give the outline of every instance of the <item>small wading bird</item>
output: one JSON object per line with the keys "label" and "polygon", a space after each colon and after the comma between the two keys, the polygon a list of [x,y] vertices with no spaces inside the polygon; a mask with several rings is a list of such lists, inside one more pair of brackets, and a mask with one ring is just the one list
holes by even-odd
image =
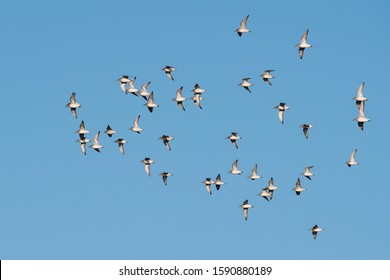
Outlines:
{"label": "small wading bird", "polygon": [[89,134],[90,133],[89,131],[85,129],[85,125],[83,120],[82,120],[79,127],[79,130],[75,131],[75,133],[78,133],[81,140],[82,139],[83,139],[85,134]]}
{"label": "small wading bird", "polygon": [[221,180],[221,176],[222,175],[218,174],[215,181],[214,182],[215,186],[216,184],[216,189],[219,190],[221,185],[225,184],[226,183]]}
{"label": "small wading bird", "polygon": [[194,94],[194,96],[190,98],[199,109],[202,109],[201,102],[201,101],[205,99],[201,97],[201,94]]}
{"label": "small wading bird", "polygon": [[124,155],[124,144],[128,143],[127,141],[121,138],[118,139],[114,141],[114,142],[118,144],[119,149],[122,155]]}
{"label": "small wading bird", "polygon": [[114,130],[108,125],[105,131],[103,132],[105,133],[110,137],[116,133],[116,131]]}
{"label": "small wading bird", "polygon": [[144,164],[145,170],[148,176],[152,175],[151,174],[150,170],[150,166],[152,163],[156,163],[151,159],[152,158],[146,157],[144,159],[139,162],[145,163]]}
{"label": "small wading bird", "polygon": [[304,135],[307,140],[308,138],[308,130],[311,128],[313,128],[313,125],[309,124],[303,124],[299,126],[303,129],[303,131]]}
{"label": "small wading bird", "polygon": [[300,43],[296,45],[298,47],[299,55],[300,59],[302,59],[304,54],[304,50],[307,48],[311,48],[313,46],[309,44],[308,45],[307,40],[309,30],[307,28],[307,30],[303,35],[301,38],[301,39]]}
{"label": "small wading bird", "polygon": [[242,138],[240,136],[239,137],[237,132],[231,132],[231,136],[230,134],[227,138],[226,136],[226,139],[229,139],[235,148],[236,147],[238,150],[238,146],[236,141]]}
{"label": "small wading bird", "polygon": [[100,133],[100,131],[98,131],[94,137],[93,144],[88,147],[91,148],[100,153],[100,149],[104,147],[103,146],[99,144],[98,140]]}
{"label": "small wading bird", "polygon": [[76,109],[81,107],[81,104],[77,103],[76,100],[76,93],[74,92],[71,94],[70,101],[71,102],[67,103],[66,107],[69,107],[71,110],[72,115],[77,119],[77,114]]}
{"label": "small wading bird", "polygon": [[148,85],[152,82],[146,82],[148,83],[144,83],[141,88],[142,89],[137,92],[140,96],[142,96],[146,101],[147,99],[147,97],[152,93],[149,93],[147,89]]}
{"label": "small wading bird", "polygon": [[127,86],[127,84],[130,80],[128,75],[123,75],[122,77],[117,79],[117,81],[121,82],[120,83],[120,86],[122,91],[127,94],[126,84]]}
{"label": "small wading bird", "polygon": [[138,122],[139,124],[140,115],[138,115],[136,119],[135,119],[133,123],[133,127],[129,128],[129,130],[133,130],[131,131],[138,133],[139,135],[142,131],[143,130],[139,127]]}
{"label": "small wading bird", "polygon": [[[184,112],[185,110],[185,109],[183,105],[183,101],[187,100],[187,98],[184,98],[182,95],[182,93],[183,87],[180,87],[176,92],[176,97],[173,99],[171,100],[177,102],[177,104]],[[199,104],[200,106],[200,102],[199,100]]]}
{"label": "small wading bird", "polygon": [[306,190],[306,189],[301,186],[300,180],[298,177],[295,188],[291,189],[295,191],[297,195],[300,195],[300,193]]}
{"label": "small wading bird", "polygon": [[268,188],[266,187],[267,188],[263,188],[262,190],[258,195],[262,197],[266,200],[269,201],[269,197],[273,196],[268,192]]}
{"label": "small wading bird", "polygon": [[270,83],[269,79],[273,79],[275,77],[270,74],[270,73],[276,70],[265,70],[263,74],[259,76],[263,78],[263,81],[267,83],[271,86],[272,86],[271,81]]}
{"label": "small wading bird", "polygon": [[252,180],[254,180],[262,178],[259,174],[258,176],[257,169],[257,165],[256,163],[252,170],[251,175],[246,178],[248,178]]}
{"label": "small wading bird", "polygon": [[246,28],[246,24],[249,17],[249,15],[247,15],[241,22],[239,27],[234,31],[238,33],[237,34],[241,37],[243,33],[247,33],[251,31],[250,30]]}
{"label": "small wading bird", "polygon": [[243,210],[244,219],[247,220],[248,216],[248,210],[249,208],[253,208],[255,206],[250,205],[248,202],[248,200],[246,200],[238,207],[241,207]]}
{"label": "small wading bird", "polygon": [[364,128],[364,123],[370,121],[370,119],[366,118],[364,113],[365,101],[362,101],[359,108],[359,113],[358,117],[353,120],[358,122],[358,126],[363,132]]}
{"label": "small wading bird", "polygon": [[273,178],[272,176],[266,188],[268,192],[270,195],[270,200],[272,200],[273,194],[274,191],[280,188],[278,188],[278,187],[274,185]]}
{"label": "small wading bird", "polygon": [[167,179],[168,177],[174,175],[171,173],[167,172],[163,172],[158,175],[162,176],[162,179],[165,186],[167,186]]}
{"label": "small wading bird", "polygon": [[137,91],[138,92],[139,90],[134,87],[134,83],[136,79],[136,77],[132,78],[134,79],[130,79],[128,83],[129,87],[126,92],[126,93],[128,92],[138,97]]}
{"label": "small wading bird", "polygon": [[358,108],[359,110],[363,101],[364,102],[368,100],[369,99],[363,96],[363,90],[365,85],[364,81],[360,86],[358,90],[357,95],[352,99],[356,100],[356,104]]}
{"label": "small wading bird", "polygon": [[164,145],[165,145],[168,150],[171,151],[171,148],[169,142],[170,141],[174,139],[173,137],[167,135],[163,135],[158,139],[161,140],[162,140]]}
{"label": "small wading bird", "polygon": [[305,167],[304,173],[303,171],[300,175],[304,176],[310,180],[312,180],[311,177],[315,175],[311,172],[311,168],[315,167],[313,166],[309,166]]}
{"label": "small wading bird", "polygon": [[86,155],[86,143],[90,142],[91,141],[83,136],[80,136],[80,139],[79,139],[75,141],[80,143],[80,145],[81,149],[84,155]]}
{"label": "small wading bird", "polygon": [[355,161],[355,157],[357,152],[357,149],[355,149],[351,154],[349,159],[346,163],[348,166],[349,167],[356,165],[360,164],[359,163]]}
{"label": "small wading bird", "polygon": [[147,106],[148,110],[152,113],[154,108],[158,107],[160,106],[154,103],[154,96],[153,91],[152,91],[147,100],[147,103],[144,104],[144,106]]}
{"label": "small wading bird", "polygon": [[211,196],[212,194],[211,189],[211,185],[216,183],[210,179],[212,178],[207,178],[202,182],[205,186],[207,191]]}
{"label": "small wading bird", "polygon": [[242,173],[243,172],[239,170],[237,166],[238,162],[238,159],[237,159],[233,162],[232,167],[232,169],[227,173],[235,175],[241,175]]}
{"label": "small wading bird", "polygon": [[194,85],[194,89],[191,91],[195,93],[193,94],[201,94],[205,92],[205,90],[200,87],[198,83]]}
{"label": "small wading bird", "polygon": [[290,108],[291,107],[288,107],[285,103],[279,102],[281,103],[273,108],[278,109],[278,115],[279,119],[282,124],[284,123],[284,111]]}
{"label": "small wading bird", "polygon": [[249,79],[252,79],[250,78],[243,78],[241,83],[238,85],[241,86],[245,89],[250,93],[251,93],[251,90],[248,88],[251,86],[253,86],[253,84],[249,83]]}
{"label": "small wading bird", "polygon": [[313,227],[308,230],[311,230],[312,231],[312,235],[314,240],[316,239],[317,235],[317,233],[323,230],[322,228],[318,227],[318,225],[314,225]]}
{"label": "small wading bird", "polygon": [[166,66],[161,70],[165,72],[165,73],[168,77],[169,78],[173,81],[174,79],[172,75],[172,72],[176,70],[177,69],[171,66]]}

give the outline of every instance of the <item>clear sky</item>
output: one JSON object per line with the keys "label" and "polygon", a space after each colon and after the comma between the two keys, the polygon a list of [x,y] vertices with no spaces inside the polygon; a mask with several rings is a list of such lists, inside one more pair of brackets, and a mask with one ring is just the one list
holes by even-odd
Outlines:
{"label": "clear sky", "polygon": [[[389,51],[390,1],[233,1],[39,1],[3,1],[0,5],[1,40],[0,53],[2,110],[0,208],[0,259],[390,259],[390,187],[387,175],[389,167],[389,117],[386,110],[389,103],[388,84],[390,57]],[[125,74],[136,77],[136,88],[149,81],[159,107],[152,113],[148,112],[143,98],[122,93],[116,79]],[[102,133],[108,124],[118,132],[112,139],[101,133],[100,142],[104,147],[99,154],[88,147],[86,157],[81,153],[76,132],[82,119],[85,123],[91,140],[99,129]],[[185,113],[172,101],[178,88],[184,86],[183,95],[190,99],[195,82],[205,89],[202,111],[189,101],[184,102]],[[366,116],[371,119],[362,132],[353,120],[359,114],[353,99],[361,82],[365,82],[364,95],[369,99],[365,108]],[[210,196],[201,182],[207,177],[215,178],[219,172],[226,184]],[[306,29],[310,30],[308,40],[313,46],[300,61],[296,45]],[[271,175],[278,188],[271,203],[256,195],[267,185]],[[81,106],[77,121],[65,106],[73,91]],[[284,101],[290,108],[285,114],[285,123],[281,125],[274,107]],[[234,31],[249,13],[247,27],[252,31],[239,38]],[[259,78],[265,69],[275,69],[272,88]],[[157,162],[151,166],[151,177],[147,176],[140,160],[149,156]],[[253,206],[246,222],[239,206],[246,198]],[[143,133],[139,135],[128,130],[139,113]],[[359,165],[349,168],[344,164],[356,147]],[[251,95],[238,85],[245,76],[254,84]],[[170,153],[158,138],[164,134],[174,137]],[[241,136],[236,150],[226,138],[233,130]],[[314,165],[312,182],[299,175],[307,165]],[[292,190],[298,177],[307,190],[298,197]],[[176,67],[173,82],[161,70],[166,64]],[[316,224],[325,229],[314,241],[308,228]],[[255,162],[262,179],[255,181],[247,179]],[[114,141],[120,137],[128,140],[123,157]],[[243,176],[227,174],[236,158]],[[304,123],[314,124],[306,141],[299,125]],[[159,174],[164,171],[173,173],[165,187]]]}

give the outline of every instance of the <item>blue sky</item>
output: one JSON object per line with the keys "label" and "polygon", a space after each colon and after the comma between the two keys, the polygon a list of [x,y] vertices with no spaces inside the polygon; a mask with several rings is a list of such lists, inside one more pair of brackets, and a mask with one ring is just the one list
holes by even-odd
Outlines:
{"label": "blue sky", "polygon": [[[389,72],[389,1],[328,1],[321,3],[309,1],[197,1],[7,1],[0,4],[2,76],[1,80],[3,132],[1,137],[0,232],[0,259],[390,259],[389,186],[387,176],[389,152],[388,116],[384,110],[389,101],[387,81]],[[150,114],[144,106],[144,99],[122,93],[116,79],[125,74],[137,77],[136,88],[149,81],[159,108]],[[104,147],[100,154],[88,148],[87,157],[81,153],[76,132],[81,120],[85,120],[90,140],[99,129],[102,133],[108,124],[118,132],[112,139],[101,133],[100,142]],[[189,99],[195,82],[206,90],[201,111],[190,101],[185,101],[186,112],[181,111],[171,100],[180,86],[184,86],[183,95]],[[371,119],[362,133],[353,120],[358,114],[353,98],[362,81],[366,84],[364,94],[369,99],[365,108],[366,116]],[[215,178],[219,172],[226,184],[210,197],[201,183],[206,177]],[[269,203],[257,195],[272,176],[279,189]],[[308,40],[313,46],[300,60],[295,46],[306,29],[310,30]],[[65,106],[73,90],[81,107],[76,121]],[[290,108],[285,114],[285,123],[281,126],[274,106],[285,101]],[[244,17],[249,14],[248,27],[251,31],[240,38],[234,31]],[[259,76],[266,69],[275,69],[273,86],[266,85]],[[128,130],[135,118],[140,113],[143,133],[138,135]],[[246,198],[254,206],[245,222],[239,206]],[[242,136],[237,151],[225,137],[235,130]],[[148,178],[140,161],[148,156],[156,161]],[[114,141],[118,136],[128,140],[125,157],[121,155]],[[355,147],[360,165],[349,168],[344,164]],[[169,80],[161,69],[166,65],[176,66],[175,81]],[[252,77],[252,95],[238,85],[243,77]],[[253,182],[246,178],[256,162],[262,179]],[[173,136],[170,153],[158,139],[163,133]],[[236,158],[244,174],[240,176],[227,174]],[[299,175],[307,165],[314,165],[312,182]],[[292,190],[298,177],[307,190],[298,197]],[[308,230],[314,223],[324,228],[315,241]],[[307,141],[299,127],[302,123],[313,123]],[[158,174],[164,171],[173,173],[166,188]]]}

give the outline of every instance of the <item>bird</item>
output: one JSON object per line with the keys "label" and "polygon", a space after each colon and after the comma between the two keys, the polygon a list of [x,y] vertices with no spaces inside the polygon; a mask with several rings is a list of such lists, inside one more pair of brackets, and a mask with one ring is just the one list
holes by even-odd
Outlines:
{"label": "bird", "polygon": [[167,185],[167,179],[168,177],[174,175],[171,173],[167,172],[163,172],[158,175],[162,176],[163,182],[166,187]]}
{"label": "bird", "polygon": [[364,123],[370,121],[370,119],[366,118],[364,113],[365,101],[362,101],[359,108],[359,113],[358,117],[353,120],[358,122],[358,126],[363,132],[364,128]]}
{"label": "bird", "polygon": [[94,137],[93,144],[89,146],[89,148],[93,148],[96,151],[100,153],[100,149],[104,147],[103,146],[99,144],[98,140],[100,133],[100,131],[98,131]]}
{"label": "bird", "polygon": [[190,98],[199,109],[202,109],[201,102],[201,101],[205,99],[201,97],[201,94],[194,94],[194,96]]}
{"label": "bird", "polygon": [[272,194],[270,194],[267,188],[263,188],[262,190],[258,195],[263,197],[265,200],[270,201],[269,198],[270,196],[271,198]]}
{"label": "bird", "polygon": [[298,177],[295,188],[291,189],[295,191],[297,195],[300,195],[300,193],[306,190],[306,189],[301,186],[300,180]]}
{"label": "bird", "polygon": [[194,94],[201,94],[205,92],[205,90],[200,87],[198,83],[194,85],[194,89],[190,91],[194,92]]}
{"label": "bird", "polygon": [[128,143],[129,142],[121,138],[118,139],[114,141],[114,142],[118,144],[119,149],[122,155],[124,155],[124,144]]}
{"label": "bird", "polygon": [[309,230],[313,231],[312,232],[313,239],[315,240],[317,236],[317,233],[323,230],[324,229],[320,228],[317,224],[315,225],[311,228]]}
{"label": "bird", "polygon": [[355,161],[355,157],[357,152],[357,149],[355,149],[351,154],[349,159],[346,163],[348,166],[349,167],[356,165],[360,164],[359,163]]}
{"label": "bird", "polygon": [[81,140],[82,139],[83,139],[85,134],[89,134],[90,133],[89,131],[85,129],[85,124],[83,120],[82,120],[79,127],[79,130],[75,131],[75,133],[78,133]]}
{"label": "bird", "polygon": [[145,169],[146,172],[149,177],[151,175],[150,170],[150,166],[153,162],[154,163],[156,162],[154,161],[150,158],[149,157],[145,157],[144,159],[140,161],[140,162],[144,163]]}
{"label": "bird", "polygon": [[300,59],[302,59],[304,54],[304,50],[307,48],[311,48],[313,46],[307,43],[307,38],[309,30],[308,28],[306,31],[301,38],[301,39],[300,43],[296,45],[298,48]]}
{"label": "bird", "polygon": [[238,85],[241,86],[245,89],[250,93],[251,93],[251,90],[248,88],[254,84],[249,83],[249,81],[248,80],[252,78],[243,78],[241,83]]}
{"label": "bird", "polygon": [[266,185],[266,190],[267,188],[269,195],[270,193],[270,198],[268,199],[272,200],[273,194],[274,191],[280,188],[278,188],[278,187],[274,185],[273,178],[272,176],[267,186]]}
{"label": "bird", "polygon": [[138,122],[139,123],[140,116],[139,114],[135,120],[134,119],[133,125],[130,129],[129,127],[129,130],[133,130],[131,131],[138,133],[139,135],[142,131],[141,127],[140,129]]}
{"label": "bird", "polygon": [[236,159],[232,164],[232,169],[227,173],[235,175],[241,175],[242,173],[243,172],[239,170],[237,166],[238,162],[238,159]]}
{"label": "bird", "polygon": [[246,221],[248,217],[248,210],[249,208],[253,208],[255,206],[250,205],[248,202],[248,200],[245,200],[239,207],[243,208],[243,212],[244,218]]}
{"label": "bird", "polygon": [[167,135],[163,135],[158,139],[161,140],[162,140],[164,145],[165,145],[168,150],[171,151],[171,148],[169,142],[170,141],[174,139],[173,137]]}
{"label": "bird", "polygon": [[256,163],[252,170],[251,175],[246,178],[248,178],[252,180],[254,180],[262,178],[261,176],[257,174],[257,165]]}
{"label": "bird", "polygon": [[364,102],[368,100],[369,99],[363,96],[363,90],[365,85],[365,81],[364,83],[363,81],[359,88],[357,92],[357,95],[352,99],[356,100],[356,104],[358,108],[359,110],[363,101]]}
{"label": "bird", "polygon": [[177,104],[184,112],[185,110],[185,109],[183,105],[183,101],[187,100],[187,98],[183,97],[182,94],[183,87],[180,87],[176,92],[176,97],[173,99],[171,100],[177,102]]}
{"label": "bird", "polygon": [[68,103],[67,103],[66,107],[69,107],[71,110],[72,115],[77,119],[77,114],[76,109],[81,107],[81,104],[77,103],[76,100],[76,93],[74,92],[73,91],[70,98],[70,102]]}
{"label": "bird", "polygon": [[147,106],[149,111],[152,113],[154,108],[158,107],[160,106],[154,103],[154,96],[153,91],[152,91],[147,100],[147,103],[144,104],[144,106]]}
{"label": "bird", "polygon": [[207,178],[202,182],[205,186],[207,191],[211,196],[212,194],[211,189],[211,185],[216,183],[210,179],[212,178]]}
{"label": "bird", "polygon": [[312,180],[311,177],[315,175],[311,172],[311,168],[315,167],[313,166],[309,166],[305,167],[304,173],[303,171],[300,175],[304,176],[310,180]]}
{"label": "bird", "polygon": [[134,87],[134,83],[136,79],[136,77],[132,78],[134,79],[130,79],[128,83],[129,87],[126,92],[126,93],[128,92],[138,97],[138,94],[137,94],[139,90]]}
{"label": "bird", "polygon": [[226,136],[226,139],[230,139],[230,140],[234,147],[236,147],[238,150],[238,146],[236,141],[242,138],[240,136],[239,137],[237,132],[231,132],[231,136],[230,134],[227,138]]}
{"label": "bird", "polygon": [[137,93],[142,96],[146,101],[147,99],[147,97],[152,93],[149,93],[147,89],[148,85],[152,82],[146,82],[148,83],[144,83],[141,88],[141,89],[140,91],[139,89]]}
{"label": "bird", "polygon": [[120,86],[122,91],[127,94],[126,84],[127,86],[127,84],[130,80],[128,75],[123,75],[123,76],[117,79],[117,81],[121,82],[120,83]]}
{"label": "bird", "polygon": [[271,87],[272,86],[271,81],[270,83],[269,79],[273,79],[275,77],[270,74],[270,73],[276,70],[265,70],[263,74],[260,75],[260,77],[262,77],[264,82],[268,83]]}
{"label": "bird", "polygon": [[249,15],[247,15],[241,22],[239,28],[238,28],[234,31],[237,32],[238,36],[240,36],[241,37],[243,33],[247,33],[251,31],[250,30],[246,28],[246,24],[249,17]]}
{"label": "bird", "polygon": [[284,121],[284,111],[290,108],[291,107],[288,107],[285,103],[281,102],[279,102],[281,103],[273,108],[278,109],[278,116],[280,120],[280,121],[283,125]]}
{"label": "bird", "polygon": [[222,175],[218,174],[214,182],[215,186],[216,184],[216,189],[219,190],[221,185],[225,184],[226,183],[221,180],[221,176]]}
{"label": "bird", "polygon": [[313,125],[311,124],[303,124],[299,126],[303,129],[303,131],[304,135],[307,140],[308,138],[308,132],[309,128],[313,128]]}
{"label": "bird", "polygon": [[86,138],[83,136],[81,137],[77,140],[75,141],[80,143],[81,150],[85,156],[86,154],[86,143],[90,142],[90,140]]}
{"label": "bird", "polygon": [[174,80],[174,79],[171,73],[177,69],[171,66],[166,66],[161,70],[166,72],[165,73],[173,82]]}
{"label": "bird", "polygon": [[108,125],[106,129],[107,130],[103,132],[105,133],[110,137],[112,137],[112,135],[116,134],[116,131],[114,130]]}

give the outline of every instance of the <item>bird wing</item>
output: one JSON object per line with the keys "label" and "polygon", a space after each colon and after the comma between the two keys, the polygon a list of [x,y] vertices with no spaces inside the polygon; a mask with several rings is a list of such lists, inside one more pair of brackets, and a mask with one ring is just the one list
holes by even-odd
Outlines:
{"label": "bird wing", "polygon": [[76,103],[76,96],[75,98],[76,94],[75,92],[72,92],[70,99],[71,104],[72,103]]}
{"label": "bird wing", "polygon": [[278,112],[278,116],[281,123],[283,124],[284,122],[284,111],[283,110],[279,110]]}
{"label": "bird wing", "polygon": [[365,83],[366,82],[362,82],[362,83],[359,88],[357,94],[357,96],[362,97],[363,97],[363,91]]}
{"label": "bird wing", "polygon": [[301,43],[306,43],[307,42],[307,38],[309,30],[307,30],[303,35],[301,38]]}
{"label": "bird wing", "polygon": [[249,15],[248,15],[241,21],[240,26],[240,28],[246,29],[246,24],[249,17]]}
{"label": "bird wing", "polygon": [[99,145],[98,140],[100,133],[100,131],[98,131],[94,137],[94,143],[95,145]]}

